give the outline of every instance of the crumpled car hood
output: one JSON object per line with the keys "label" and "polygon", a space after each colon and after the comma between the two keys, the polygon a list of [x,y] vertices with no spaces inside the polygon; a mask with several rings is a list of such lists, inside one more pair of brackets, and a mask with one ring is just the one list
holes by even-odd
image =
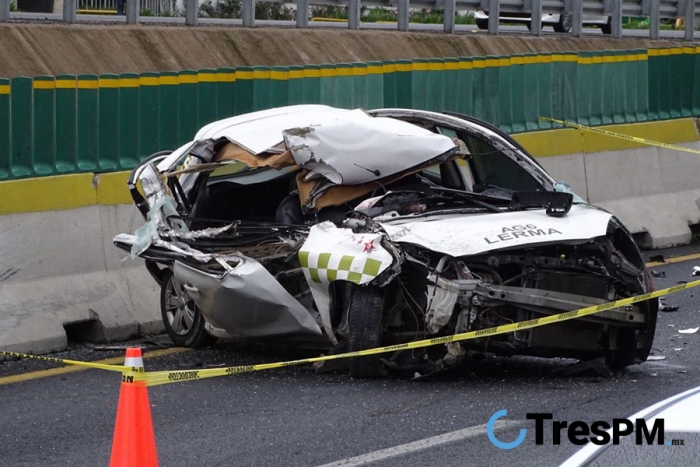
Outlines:
{"label": "crumpled car hood", "polygon": [[[299,105],[261,111],[234,117],[209,124],[198,132],[194,141],[183,145],[158,164],[158,170],[165,171],[171,169],[184,155],[198,146],[201,150],[184,165],[188,168],[215,160],[216,153],[212,142],[227,140],[252,156],[279,152],[288,147],[295,164],[308,171],[304,181],[324,179],[335,185],[357,185],[378,180],[429,162],[442,155],[457,151],[455,144],[450,137],[434,133],[417,125],[386,117],[374,117],[362,110],[339,109],[321,105]],[[198,174],[183,174],[180,181],[186,193],[190,189]]]}
{"label": "crumpled car hood", "polygon": [[340,115],[334,115],[305,127],[297,127],[283,131],[284,140],[296,163],[301,167],[310,171],[305,180],[324,177],[334,184],[356,185],[380,179],[417,166],[455,149],[455,144],[449,137],[434,133],[418,126],[403,121],[381,117],[373,117],[361,110],[352,110]]}
{"label": "crumpled car hood", "polygon": [[585,240],[605,235],[612,215],[604,211],[586,205],[574,205],[566,216],[559,218],[546,215],[544,209],[513,212],[471,215],[450,215],[416,219],[404,219],[380,223],[392,241],[419,245],[430,250],[455,257],[479,254],[495,250],[546,243]]}

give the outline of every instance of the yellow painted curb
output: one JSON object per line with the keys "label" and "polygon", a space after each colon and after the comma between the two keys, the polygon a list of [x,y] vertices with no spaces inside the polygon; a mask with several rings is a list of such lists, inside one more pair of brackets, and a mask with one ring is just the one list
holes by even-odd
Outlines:
{"label": "yellow painted curb", "polygon": [[91,173],[81,174],[72,174],[6,181],[0,183],[0,215],[74,209],[87,206],[102,205],[130,204],[133,202],[126,186],[126,181],[130,172],[115,172],[95,175]]}
{"label": "yellow painted curb", "polygon": [[96,191],[93,185],[93,174],[75,174],[16,180],[8,181],[0,183],[0,215],[8,214],[70,209],[93,205],[97,203]]}
{"label": "yellow painted curb", "polygon": [[[535,157],[546,157],[582,153],[592,153],[608,151],[618,151],[645,147],[645,145],[599,134],[572,129],[556,129],[516,134],[511,136],[517,141]],[[672,144],[695,142],[700,140],[692,117],[682,119],[603,126],[607,130],[637,137],[648,138],[652,135],[654,140],[665,143]]]}
{"label": "yellow painted curb", "polygon": [[96,192],[97,198],[97,204],[104,205],[132,204],[133,200],[126,185],[130,172],[124,172],[103,173],[98,175]]}
{"label": "yellow painted curb", "polygon": [[577,130],[567,129],[562,129],[558,130],[549,130],[534,132],[515,134],[511,136],[526,149],[529,153],[535,157],[545,157],[579,153],[583,152],[583,141]]}

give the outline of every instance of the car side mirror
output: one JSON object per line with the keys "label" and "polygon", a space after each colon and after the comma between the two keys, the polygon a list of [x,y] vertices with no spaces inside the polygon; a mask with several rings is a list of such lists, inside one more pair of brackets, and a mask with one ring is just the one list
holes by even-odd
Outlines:
{"label": "car side mirror", "polygon": [[510,209],[516,211],[531,208],[540,208],[545,207],[547,216],[558,217],[563,217],[570,211],[573,201],[573,195],[570,193],[543,191],[533,191],[531,192],[517,192],[513,193],[510,204]]}

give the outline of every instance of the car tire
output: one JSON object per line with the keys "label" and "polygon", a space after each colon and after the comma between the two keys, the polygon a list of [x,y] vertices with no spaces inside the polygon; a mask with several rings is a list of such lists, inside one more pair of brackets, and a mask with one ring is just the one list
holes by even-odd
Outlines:
{"label": "car tire", "polygon": [[636,350],[637,344],[637,335],[633,328],[620,328],[617,330],[616,345],[616,350],[610,350],[606,356],[606,363],[609,368],[613,370],[621,370],[635,363]]}
{"label": "car tire", "polygon": [[163,272],[160,297],[161,315],[166,332],[175,346],[194,348],[206,347],[215,343],[217,339],[209,334],[205,328],[205,320],[199,308],[175,278],[172,271],[166,268]]}
{"label": "car tire", "polygon": [[612,31],[611,22],[611,18],[609,18],[607,23],[605,24],[600,25],[600,28],[603,34],[610,35]]}
{"label": "car tire", "polygon": [[572,28],[572,15],[561,14],[560,17],[559,22],[553,25],[554,31],[558,33],[570,33]]}
{"label": "car tire", "polygon": [[488,19],[480,18],[478,18],[474,21],[476,21],[476,25],[478,29],[483,30],[488,30]]}
{"label": "car tire", "polygon": [[[349,352],[357,351],[381,346],[381,340],[383,329],[382,323],[386,298],[386,289],[373,286],[358,286],[353,288],[348,315],[348,332],[347,339]],[[354,378],[379,378],[387,375],[387,369],[380,359],[379,355],[351,358],[349,364],[349,375]]]}

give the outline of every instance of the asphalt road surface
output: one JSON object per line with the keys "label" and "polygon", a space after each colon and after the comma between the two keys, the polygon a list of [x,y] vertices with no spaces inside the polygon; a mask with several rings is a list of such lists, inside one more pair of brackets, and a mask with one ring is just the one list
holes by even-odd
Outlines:
{"label": "asphalt road surface", "polygon": [[[124,16],[79,14],[77,18],[77,23],[127,24]],[[41,21],[62,22],[62,14],[33,13],[11,13],[11,18],[15,21]],[[145,17],[140,17],[141,24],[176,25],[185,25],[184,17]],[[237,19],[199,18],[199,24],[203,26],[242,26],[242,21]],[[409,27],[410,31],[419,32],[443,32],[443,24],[433,24],[411,23]],[[344,29],[348,27],[347,22],[309,21],[309,28],[321,28]],[[524,25],[500,25],[499,32],[505,34],[511,34],[530,35],[529,29]],[[255,20],[256,27],[295,27],[296,23],[292,21],[264,20]],[[397,23],[370,23],[364,22],[360,24],[360,29],[375,30],[397,30]],[[456,25],[455,29],[457,33],[476,33],[485,35],[489,32],[480,30],[474,25]],[[682,39],[685,31],[679,30],[660,30],[660,37],[664,39]],[[649,38],[649,30],[623,29],[623,37],[630,37]],[[583,34],[587,36],[603,36],[601,30],[597,27],[584,27]],[[544,26],[543,35],[563,35],[554,32],[551,26]],[[696,31],[695,38],[700,37],[700,32]]]}
{"label": "asphalt road surface", "polygon": [[[653,355],[665,358],[632,367],[611,378],[588,375],[564,376],[551,373],[570,365],[572,361],[529,358],[494,358],[465,364],[459,369],[428,382],[415,382],[399,377],[370,381],[354,380],[342,373],[316,374],[310,366],[297,367],[153,387],[148,389],[161,466],[314,466],[321,465],[426,466],[544,466],[557,465],[579,448],[563,438],[560,445],[552,445],[551,424],[545,434],[544,445],[535,445],[533,421],[524,420],[527,412],[552,412],[556,420],[590,422],[628,416],[660,400],[700,384],[700,334],[680,334],[678,330],[700,326],[700,287],[669,296],[664,302],[680,307],[677,311],[660,313]],[[94,370],[61,373],[44,372],[55,365],[31,361],[6,361],[0,364],[0,466],[108,466],[120,384],[120,374]],[[147,370],[201,368],[277,361],[317,355],[317,351],[277,347],[220,343],[210,349],[194,351],[157,350],[167,355],[145,359]],[[514,440],[522,427],[529,430],[524,443],[513,450],[499,450],[485,436],[485,426],[492,414],[504,408],[509,412],[497,434],[502,441]],[[700,258],[654,266],[653,271],[667,275],[656,279],[659,288],[694,279],[689,276]],[[100,350],[79,344],[59,356],[83,361],[119,357],[124,351]],[[667,256],[699,253],[699,246],[663,252]],[[678,465],[670,457],[666,466]],[[676,449],[699,449],[691,445]]]}

